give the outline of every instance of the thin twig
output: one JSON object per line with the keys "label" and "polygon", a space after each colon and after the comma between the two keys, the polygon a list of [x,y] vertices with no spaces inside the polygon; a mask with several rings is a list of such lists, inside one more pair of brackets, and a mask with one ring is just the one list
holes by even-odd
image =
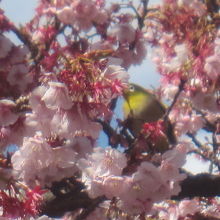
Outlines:
{"label": "thin twig", "polygon": [[198,148],[202,149],[202,143],[197,140],[195,136],[196,135],[192,135],[194,134],[188,132],[187,135],[188,136],[191,138],[194,143]]}
{"label": "thin twig", "polygon": [[184,79],[183,81],[182,79],[179,85],[179,88],[176,94],[175,95],[173,100],[171,104],[167,109],[166,114],[165,113],[164,118],[165,122],[168,120],[169,116],[170,113],[172,109],[176,103],[178,99],[178,98],[180,95],[184,87],[185,83]]}

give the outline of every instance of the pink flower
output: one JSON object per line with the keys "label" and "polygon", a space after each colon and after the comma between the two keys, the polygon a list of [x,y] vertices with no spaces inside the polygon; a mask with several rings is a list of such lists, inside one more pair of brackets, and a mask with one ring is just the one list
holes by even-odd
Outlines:
{"label": "pink flower", "polygon": [[193,216],[196,212],[200,210],[199,202],[198,202],[195,200],[189,200],[185,199],[178,203],[172,204],[166,204],[169,206],[165,208],[163,208],[159,211],[159,215],[160,219],[167,220],[176,220],[181,219],[186,220],[191,219],[190,216]]}
{"label": "pink flower", "polygon": [[179,217],[178,212],[178,208],[175,206],[171,207],[170,207],[159,212],[159,218],[165,220],[178,220]]}
{"label": "pink flower", "polygon": [[25,59],[29,52],[28,47],[24,45],[18,45],[20,46],[16,46],[14,49],[13,47],[13,51],[11,52],[13,52],[10,56],[10,63],[16,65],[23,63],[25,63]]}
{"label": "pink flower", "polygon": [[5,58],[7,55],[8,57],[8,55],[11,50],[13,45],[11,41],[9,39],[2,35],[0,35],[0,59]]}
{"label": "pink flower", "polygon": [[62,147],[57,147],[53,148],[48,145],[40,133],[35,135],[35,137],[29,138],[25,138],[22,146],[19,150],[14,153],[11,159],[15,178],[16,178],[24,182],[30,186],[36,186],[38,182],[41,186],[50,185],[54,181],[58,181],[65,177],[70,176],[76,171],[75,163],[76,153],[73,149],[64,146]]}
{"label": "pink flower", "polygon": [[121,208],[125,211],[132,214],[137,214],[143,212],[149,212],[151,209],[154,202],[157,202],[170,197],[170,191],[169,187],[161,174],[159,169],[152,164],[148,162],[142,162],[137,171],[133,174],[131,178],[124,182],[125,188],[119,196],[121,200]]}
{"label": "pink flower", "polygon": [[190,149],[191,145],[190,147],[189,143],[180,143],[182,144],[178,144],[174,149],[166,151],[162,156],[162,159],[167,162],[174,164],[177,167],[175,168],[180,168],[185,164],[186,158],[186,154]]}
{"label": "pink flower", "polygon": [[92,22],[97,22],[99,21],[99,17],[101,16],[105,19],[100,22],[103,23],[104,23],[107,17],[101,14],[105,14],[107,12],[103,11],[100,14],[101,6],[102,5],[97,4],[97,1],[93,0],[84,0],[83,2],[79,0],[77,0],[73,2],[71,6],[74,10],[74,17],[75,21],[74,21],[80,29],[87,30],[92,27]]}
{"label": "pink flower", "polygon": [[164,124],[162,120],[160,120],[155,122],[145,123],[143,124],[143,128],[141,132],[142,134],[148,136],[146,137],[150,139],[150,141],[154,142],[158,140],[158,138],[159,138],[165,135],[164,132]]}
{"label": "pink flower", "polygon": [[186,154],[188,151],[189,146],[188,145],[183,143],[184,144],[181,144],[177,145],[177,147],[164,153],[162,156],[162,162],[160,167],[159,168],[163,177],[164,181],[166,181],[167,184],[169,184],[170,192],[171,195],[177,195],[180,191],[181,189],[179,184],[180,182],[181,181],[186,178],[186,175],[180,173],[179,168],[180,168],[185,164],[186,160]]}
{"label": "pink flower", "polygon": [[[182,43],[183,44],[178,44],[173,48],[173,52],[172,50],[166,42],[164,46],[162,44],[164,51],[164,53],[166,53],[167,55],[164,54],[163,59],[162,65],[167,72],[178,71],[182,68],[182,67],[187,61],[188,58],[189,60],[189,51],[186,44]],[[159,54],[158,54],[159,56],[161,55]]]}
{"label": "pink flower", "polygon": [[111,94],[109,98],[111,99],[116,97],[121,94],[122,94],[123,89],[127,87],[128,86],[129,76],[127,71],[122,67],[118,65],[108,65],[104,71],[103,70],[102,76],[106,78],[111,80],[112,82],[112,92],[109,94]]}
{"label": "pink flower", "polygon": [[10,85],[14,86],[14,85],[18,86],[19,90],[23,92],[32,81],[33,80],[33,76],[29,73],[28,72],[28,67],[26,65],[22,64],[16,64],[18,65],[13,65],[7,77],[7,81],[11,84]]}
{"label": "pink flower", "polygon": [[202,214],[204,214],[206,216],[210,217],[219,218],[220,202],[218,197],[214,198],[211,200],[211,204],[205,207],[203,211],[202,209]]}
{"label": "pink flower", "polygon": [[197,131],[203,127],[203,118],[199,115],[194,114],[190,115],[185,115],[180,113],[178,119],[176,119],[176,124],[175,128],[178,135],[181,135],[186,133],[189,132],[193,133]]}
{"label": "pink flower", "polygon": [[21,201],[16,197],[11,196],[7,194],[3,191],[0,191],[0,205],[3,209],[3,213],[2,214],[3,217],[12,218],[24,217],[26,213],[25,212],[23,205],[23,202]]}
{"label": "pink flower", "polygon": [[206,9],[205,5],[201,2],[197,0],[179,0],[177,1],[179,6],[186,7],[194,11],[194,14],[198,16],[202,16],[206,13]]}
{"label": "pink flower", "polygon": [[67,143],[68,146],[68,144],[78,153],[77,158],[86,158],[87,155],[93,152],[94,142],[90,137],[84,136],[83,135],[79,133],[77,137],[77,133],[74,137],[70,142],[71,143]]}
{"label": "pink flower", "polygon": [[188,214],[192,215],[199,211],[200,211],[200,209],[199,202],[195,200],[190,200],[184,199],[186,200],[182,200],[179,204],[178,209],[179,207],[179,215],[182,217],[186,217]]}
{"label": "pink flower", "polygon": [[103,193],[108,199],[112,199],[114,197],[120,197],[120,195],[128,191],[125,191],[126,185],[125,187],[126,177],[111,175],[104,178],[102,183]]}
{"label": "pink flower", "polygon": [[173,99],[177,93],[178,89],[179,89],[177,85],[169,84],[163,87],[162,88],[163,91],[162,91],[164,95],[167,100],[173,100]]}
{"label": "pink flower", "polygon": [[57,13],[57,16],[60,20],[62,22],[65,24],[71,24],[74,20],[74,15],[73,11],[74,12],[72,8],[70,6],[66,6],[61,9],[57,10],[56,15]]}
{"label": "pink flower", "polygon": [[2,215],[3,217],[7,217],[7,219],[16,218],[27,218],[34,217],[38,214],[39,214],[40,205],[41,205],[43,200],[41,195],[45,192],[39,188],[39,185],[32,190],[27,191],[25,197],[22,196],[24,195],[17,196],[12,193],[8,194],[3,191],[0,191],[0,206],[2,207],[3,211]]}
{"label": "pink flower", "polygon": [[[118,47],[117,52],[118,57],[119,57],[124,60],[123,61],[122,66],[127,69],[131,64],[137,65],[135,64],[141,64],[141,63],[146,56],[147,51],[146,46],[146,45],[142,32],[138,32],[137,30],[134,43],[132,44],[130,46],[126,44],[123,44]],[[132,46],[132,50],[130,47]]]}
{"label": "pink flower", "polygon": [[102,9],[102,4],[98,4],[98,2],[93,0],[86,0],[82,1],[76,0],[69,6],[66,6],[56,11],[56,13],[58,17],[61,21],[62,22],[66,24],[70,24],[76,27],[81,30],[88,30],[92,27],[94,22],[100,24],[101,24],[105,23],[108,17],[106,11]]}
{"label": "pink flower", "polygon": [[[82,171],[82,180],[85,184],[87,186],[87,190],[90,196],[94,198],[100,195],[105,195],[111,198],[115,196],[115,192],[119,192],[121,187],[121,183],[123,180],[123,178],[119,177],[122,173],[123,168],[126,166],[127,161],[124,154],[116,150],[109,147],[105,148],[98,148],[94,148],[93,153],[87,156],[87,159],[83,159],[79,160],[78,166]],[[108,191],[108,186],[110,188]]]}
{"label": "pink flower", "polygon": [[45,192],[45,190],[41,190],[40,186],[36,186],[33,190],[30,190],[26,192],[26,197],[24,203],[24,207],[25,213],[30,215],[33,216],[37,216],[35,215],[39,214],[41,204],[43,203],[43,199],[42,194],[46,193]]}
{"label": "pink flower", "polygon": [[206,71],[207,75],[211,80],[216,81],[219,77],[220,75],[219,70],[220,60],[219,62],[220,57],[219,55],[215,55],[214,53],[214,55],[207,57],[205,61],[204,70]]}
{"label": "pink flower", "polygon": [[69,111],[57,110],[54,114],[49,125],[51,130],[55,133],[67,138],[72,139],[75,135],[82,134],[82,136],[85,136],[90,137],[95,140],[97,139],[101,130],[101,126],[99,123],[91,121],[87,115],[82,113],[79,106],[75,105],[73,110]]}
{"label": "pink flower", "polygon": [[1,100],[0,101],[0,126],[4,126],[5,127],[15,123],[17,120],[19,116],[18,114],[15,114],[13,110],[14,110],[16,105],[15,104],[13,101],[5,99]]}
{"label": "pink flower", "polygon": [[67,110],[71,108],[73,104],[69,95],[68,96],[68,91],[66,86],[65,85],[65,84],[57,82],[50,82],[48,83],[49,87],[46,91],[41,100],[45,102],[46,106],[51,109],[57,109],[61,108]]}
{"label": "pink flower", "polygon": [[112,33],[111,33],[119,42],[123,44],[124,43],[130,43],[134,42],[134,41],[136,37],[136,32],[134,28],[133,28],[131,24],[127,23],[121,23],[123,24],[118,24],[114,27],[113,28]]}

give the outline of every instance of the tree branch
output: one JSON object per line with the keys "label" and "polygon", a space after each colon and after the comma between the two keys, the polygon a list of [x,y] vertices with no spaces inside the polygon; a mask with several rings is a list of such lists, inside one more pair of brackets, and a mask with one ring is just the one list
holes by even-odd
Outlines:
{"label": "tree branch", "polygon": [[181,183],[181,191],[178,196],[173,196],[172,199],[176,200],[180,200],[185,198],[202,197],[211,197],[220,196],[220,176],[204,173],[202,174],[201,174],[189,176]]}

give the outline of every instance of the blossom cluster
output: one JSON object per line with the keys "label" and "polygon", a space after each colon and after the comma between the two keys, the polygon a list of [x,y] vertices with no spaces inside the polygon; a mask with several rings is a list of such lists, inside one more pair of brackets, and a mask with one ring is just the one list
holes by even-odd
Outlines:
{"label": "blossom cluster", "polygon": [[[217,96],[218,88],[217,83],[219,80],[219,74],[217,69],[218,63],[218,52],[219,32],[215,23],[215,16],[211,17],[205,4],[200,1],[164,1],[158,8],[158,12],[151,13],[146,20],[147,31],[145,35],[146,39],[154,44],[153,58],[161,75],[161,92],[168,100],[172,100],[179,89],[181,89],[179,97],[175,106],[172,110],[170,116],[171,120],[176,123],[176,133],[178,136],[188,133],[186,132],[194,133],[204,126],[204,121],[199,110],[208,115],[211,111],[215,113],[219,110],[218,98]],[[180,84],[184,84],[182,90]]]}
{"label": "blossom cluster", "polygon": [[79,161],[79,166],[82,171],[82,179],[87,187],[88,192],[91,197],[95,198],[98,196],[104,195],[109,199],[116,197],[119,199],[116,203],[118,207],[126,213],[133,215],[148,211],[150,211],[154,203],[170,198],[173,195],[177,195],[180,191],[179,182],[185,178],[185,174],[180,174],[179,169],[185,162],[185,156],[187,152],[187,148],[183,145],[179,145],[174,149],[164,153],[161,158],[161,165],[158,167],[149,162],[145,161],[140,164],[135,172],[130,175],[123,175],[123,170],[127,165],[127,160],[124,154],[109,147],[104,149],[102,148],[94,148],[93,153],[86,158]]}
{"label": "blossom cluster", "polygon": [[[38,216],[42,210],[45,191],[40,189],[46,189],[55,195],[57,201],[66,196],[72,187],[77,199],[82,195],[88,200],[86,204],[64,213],[64,219],[73,219],[82,214],[87,204],[100,199],[95,207],[90,207],[85,219],[135,219],[148,217],[164,219],[183,219],[198,213],[213,216],[217,215],[215,210],[220,206],[217,199],[208,208],[204,208],[199,200],[188,200],[172,203],[170,199],[181,192],[181,183],[187,176],[181,169],[185,163],[187,154],[194,150],[191,143],[177,139],[188,134],[192,135],[203,128],[211,130],[213,126],[206,128],[207,124],[216,125],[213,135],[214,141],[219,133],[218,120],[219,102],[218,104],[219,74],[218,68],[220,54],[219,49],[220,36],[214,15],[210,15],[205,4],[198,0],[163,0],[161,5],[148,10],[145,0],[138,6],[131,1],[126,3],[109,3],[104,0],[54,0],[50,1],[40,0],[36,9],[36,14],[30,22],[19,28],[9,21],[0,8],[0,175],[0,213],[3,218],[32,218],[40,220],[51,220],[50,216]],[[140,64],[146,58],[147,44],[152,46],[153,58],[161,75],[161,93],[171,104],[163,118],[155,122],[144,124],[139,137],[133,137],[121,120],[117,119],[117,126],[113,127],[111,123],[112,118],[118,117],[114,113],[114,105],[117,99],[123,96],[123,91],[129,87],[129,76],[127,69],[132,65]],[[110,144],[117,142],[115,146],[98,146],[98,140],[102,131],[106,132]],[[201,147],[198,152],[207,159],[214,157],[209,148]],[[7,35],[8,30],[13,32],[23,44],[15,45]],[[177,138],[176,143],[170,143],[167,130],[172,127]],[[216,156],[220,152],[215,149]]]}

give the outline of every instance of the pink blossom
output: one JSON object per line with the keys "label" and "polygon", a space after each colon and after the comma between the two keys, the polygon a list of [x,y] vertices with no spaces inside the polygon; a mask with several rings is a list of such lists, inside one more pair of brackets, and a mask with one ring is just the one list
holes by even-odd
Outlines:
{"label": "pink blossom", "polygon": [[22,142],[23,136],[22,138],[23,133],[20,128],[20,125],[19,118],[13,125],[5,127],[0,128],[0,144],[1,148],[4,148],[11,144],[15,144],[20,145]]}
{"label": "pink blossom", "polygon": [[147,50],[146,43],[142,35],[142,32],[140,37],[139,35],[136,40],[134,51],[133,54],[134,52],[134,60],[132,64],[136,65],[140,65],[145,58],[147,54]]}
{"label": "pink blossom", "polygon": [[[93,169],[94,170],[93,174],[95,175],[96,172],[98,172],[99,176],[117,175],[121,175],[123,169],[126,165],[127,161],[125,155],[122,153],[116,150],[109,147],[105,148],[96,147],[91,155],[88,155],[88,159],[87,160],[83,159],[80,163],[80,165],[81,169],[85,168],[89,163],[91,167],[91,168],[88,167],[88,169]],[[91,171],[88,173],[92,174]]]}
{"label": "pink blossom", "polygon": [[94,139],[97,139],[101,130],[101,126],[99,123],[91,121],[87,116],[87,115],[82,113],[80,107],[76,105],[74,110],[70,111],[65,111],[59,110],[54,113],[54,115],[51,120],[50,124],[51,130],[55,132],[55,133],[68,138],[72,138],[79,133],[80,134],[91,137]]}
{"label": "pink blossom", "polygon": [[73,104],[69,95],[68,96],[68,91],[66,86],[64,84],[56,82],[50,82],[48,83],[49,87],[41,99],[44,101],[46,106],[51,109],[57,109],[59,108],[66,109],[66,110],[71,108]]}
{"label": "pink blossom", "polygon": [[186,220],[190,219],[187,217],[192,216],[196,213],[196,212],[200,210],[199,202],[195,200],[189,200],[185,199],[178,203],[172,204],[167,204],[170,205],[166,208],[163,208],[159,213],[159,215],[160,219],[167,220],[176,220],[181,219]]}
{"label": "pink blossom", "polygon": [[169,84],[167,86],[163,87],[162,88],[163,91],[162,91],[164,95],[167,100],[173,100],[173,99],[177,93],[178,89],[179,89],[177,85]]}
{"label": "pink blossom", "polygon": [[215,198],[214,197],[211,201],[212,203],[204,208],[202,211],[202,215],[203,214],[206,216],[212,218],[210,217],[219,218],[220,202],[218,197]]}
{"label": "pink blossom", "polygon": [[158,140],[158,138],[160,138],[164,136],[165,136],[164,130],[165,130],[164,124],[162,120],[161,120],[154,122],[144,123],[142,127],[143,127],[141,133],[148,137],[152,143],[156,143],[154,142]]}
{"label": "pink blossom", "polygon": [[26,197],[24,203],[24,208],[26,215],[28,214],[32,216],[36,216],[40,211],[40,206],[42,205],[43,201],[42,193],[43,194],[46,192],[43,190],[41,190],[40,186],[36,186],[33,190],[30,190],[26,191]]}
{"label": "pink blossom", "polygon": [[32,190],[30,190],[26,192],[26,196],[20,195],[19,194],[20,192],[16,193],[18,194],[12,195],[15,193],[11,193],[7,194],[6,192],[2,191],[0,193],[0,204],[2,207],[2,215],[1,219],[5,219],[3,217],[5,217],[8,219],[21,218],[25,219],[33,216],[35,217],[38,213],[39,215],[40,207],[43,201],[42,194],[45,192],[38,187],[36,187]]}
{"label": "pink blossom", "polygon": [[117,56],[124,60],[123,61],[122,66],[127,69],[130,65],[135,64],[141,64],[141,63],[146,56],[147,51],[145,41],[143,36],[141,32],[137,32],[136,35],[135,42],[136,43],[132,44],[132,49],[130,49],[128,45],[120,45],[117,51]]}
{"label": "pink blossom", "polygon": [[103,71],[102,76],[104,77],[111,80],[113,82],[118,82],[118,87],[114,90],[112,90],[112,95],[110,92],[111,96],[109,98],[109,100],[118,96],[118,94],[122,94],[124,88],[127,87],[129,78],[129,76],[127,72],[123,67],[116,65],[110,65]]}
{"label": "pink blossom", "polygon": [[90,137],[85,136],[81,136],[80,132],[78,136],[76,134],[70,143],[70,145],[74,150],[75,151],[76,151],[78,155],[77,157],[81,158],[85,158],[87,154],[88,154],[92,153],[93,149],[93,142]]}
{"label": "pink blossom", "polygon": [[11,196],[7,194],[3,191],[0,191],[0,205],[2,206],[3,210],[2,216],[7,218],[14,219],[12,218],[24,217],[25,215],[25,211],[23,207],[23,202],[21,201],[16,197]]}
{"label": "pink blossom", "polygon": [[172,49],[168,46],[164,48],[165,50],[165,52],[166,52],[171,53],[169,57],[165,56],[164,57],[163,65],[167,72],[168,71],[170,72],[175,71],[179,71],[184,64],[186,63],[187,59],[189,59],[189,54],[188,50],[187,45],[183,43],[183,44],[176,45],[174,48],[174,50],[172,53]]}
{"label": "pink blossom", "polygon": [[35,113],[41,116],[42,120],[48,118],[48,119],[52,117],[54,114],[54,110],[48,109],[45,103],[42,99],[42,98],[46,92],[48,88],[47,86],[38,86],[31,92],[29,100],[30,106],[32,109],[34,114]]}
{"label": "pink blossom", "polygon": [[100,24],[104,23],[107,19],[108,17],[106,13],[106,11],[102,10],[102,6],[97,4],[97,2],[93,0],[84,0],[83,2],[78,0],[75,0],[70,6],[66,6],[60,9],[56,12],[59,19],[66,24],[70,24],[75,26],[80,29],[84,30],[88,30],[93,26],[93,22]]}
{"label": "pink blossom", "polygon": [[121,57],[119,58],[123,59],[123,61],[122,66],[127,69],[128,69],[133,62],[133,51],[130,50],[125,47],[121,46],[117,51],[118,57]]}
{"label": "pink blossom", "polygon": [[174,149],[166,151],[162,156],[162,160],[165,162],[167,162],[173,164],[177,169],[182,167],[185,163],[186,159],[186,153],[190,150],[190,146],[189,143],[184,142],[182,143],[177,145]]}
{"label": "pink blossom", "polygon": [[206,8],[204,4],[201,2],[197,0],[179,0],[177,1],[179,6],[182,7],[180,6],[184,7],[188,7],[190,9],[194,11],[195,15],[199,16],[203,16],[206,12]]}
{"label": "pink blossom", "polygon": [[184,217],[188,215],[189,214],[193,215],[194,214],[200,210],[199,202],[195,200],[189,200],[185,199],[187,200],[183,200],[180,202],[178,207],[179,209],[180,216]]}
{"label": "pink blossom", "polygon": [[132,43],[135,39],[136,35],[136,31],[135,30],[132,26],[131,24],[127,23],[121,23],[123,24],[118,24],[114,27],[113,28],[112,33],[111,33],[119,42],[123,44],[124,43]]}
{"label": "pink blossom", "polygon": [[[91,22],[103,23],[106,21],[107,17],[105,16],[106,12],[107,11],[101,10],[102,6],[102,5],[97,4],[97,1],[93,0],[86,0],[83,2],[79,0],[77,0],[73,3],[72,4],[73,9],[74,7],[75,13],[75,18],[77,21],[79,26],[80,26],[84,29],[85,27],[85,29],[93,23]],[[103,20],[100,20],[99,17],[101,16]]]}
{"label": "pink blossom", "polygon": [[186,133],[189,132],[193,133],[197,131],[203,127],[203,119],[200,115],[192,114],[191,116],[189,115],[180,114],[178,119],[176,119],[176,124],[175,128],[178,135],[181,135]]}
{"label": "pink blossom", "polygon": [[164,181],[166,181],[168,185],[169,183],[170,191],[171,195],[177,195],[181,190],[179,183],[184,179],[186,178],[186,175],[180,173],[179,168],[180,168],[185,164],[186,160],[186,154],[188,151],[188,144],[183,143],[178,145],[173,149],[166,152],[162,155],[162,162],[160,167],[159,168],[163,177]]}
{"label": "pink blossom", "polygon": [[14,113],[15,106],[16,106],[14,102],[10,100],[4,99],[2,100],[0,100],[0,126],[8,126],[15,123],[17,120],[19,116],[19,115]]}
{"label": "pink blossom", "polygon": [[120,195],[127,191],[125,181],[126,183],[127,178],[125,177],[111,175],[104,178],[103,179],[102,185],[103,193],[108,199],[112,199],[114,197],[120,197]]}
{"label": "pink blossom", "polygon": [[2,35],[0,35],[0,59],[5,58],[7,55],[8,57],[8,55],[11,50],[13,45],[11,41],[9,39]]}
{"label": "pink blossom", "polygon": [[[94,198],[100,195],[105,195],[111,198],[115,196],[115,192],[119,192],[121,188],[121,183],[123,179],[120,177],[116,177],[121,175],[123,169],[126,165],[127,161],[124,154],[116,150],[109,147],[105,148],[100,148],[96,147],[91,155],[87,155],[87,159],[83,159],[79,160],[78,166],[82,171],[82,180],[85,184],[87,186],[87,190],[90,196]],[[108,186],[110,188],[108,191]],[[112,184],[115,183],[116,185]]]}
{"label": "pink blossom", "polygon": [[46,143],[41,134],[38,134],[34,137],[29,138],[25,138],[22,146],[19,150],[14,153],[11,159],[13,168],[14,176],[18,179],[24,182],[30,186],[35,186],[38,182],[41,186],[50,185],[53,181],[57,181],[67,176],[71,176],[74,172],[76,170],[75,165],[75,161],[76,153],[70,148],[64,147],[60,147],[52,148]]}
{"label": "pink blossom", "polygon": [[[59,73],[59,81],[64,83],[67,87],[72,100],[80,109],[79,113],[85,113],[89,118],[93,119],[99,116],[106,118],[104,119],[111,117],[111,112],[109,108],[109,105],[113,99],[121,95],[124,88],[127,87],[128,73],[124,69],[119,66],[113,65],[108,65],[108,59],[99,60],[95,62],[91,59],[86,58],[88,63],[85,65],[78,61],[82,58],[78,57],[72,61],[78,63],[78,69],[72,68],[68,68],[64,70]],[[93,51],[88,54],[85,54],[86,57],[89,56],[93,57],[96,53],[102,56],[105,51]],[[88,74],[92,76],[88,78]]]}
{"label": "pink blossom", "polygon": [[13,52],[10,57],[10,63],[13,64],[22,64],[20,63],[25,62],[25,59],[29,52],[28,48],[26,48],[28,47],[24,45],[21,45],[17,46],[13,48]]}
{"label": "pink blossom", "polygon": [[179,216],[178,213],[178,209],[175,205],[174,207],[170,207],[167,209],[165,209],[159,212],[159,218],[165,220],[178,220]]}
{"label": "pink blossom", "polygon": [[210,79],[214,81],[218,79],[220,75],[219,70],[220,60],[219,62],[220,57],[219,55],[215,55],[214,53],[214,55],[207,57],[205,61],[204,70],[206,71],[207,75]]}
{"label": "pink blossom", "polygon": [[18,65],[13,65],[7,77],[7,81],[12,85],[18,86],[19,90],[23,92],[27,87],[27,85],[31,83],[33,79],[33,76],[29,73],[28,72],[28,67],[26,65],[22,64],[16,64]]}
{"label": "pink blossom", "polygon": [[62,22],[65,24],[71,24],[74,20],[74,15],[73,11],[74,12],[72,8],[70,6],[66,6],[61,9],[57,10],[57,16],[60,20]]}
{"label": "pink blossom", "polygon": [[170,194],[170,190],[169,187],[163,179],[160,173],[159,169],[150,163],[146,162],[142,162],[138,169],[132,176],[128,181],[123,182],[127,189],[119,196],[121,200],[121,208],[128,213],[133,214],[137,214],[143,212],[149,212],[152,207],[154,202],[157,202],[166,198],[169,198]]}
{"label": "pink blossom", "polygon": [[80,104],[76,104],[73,106],[74,102],[71,101],[70,97],[66,88],[64,84],[56,82],[49,82],[47,86],[40,86],[35,89],[32,93],[30,97],[30,104],[33,110],[33,113],[28,114],[25,122],[26,126],[36,131],[41,130],[44,136],[50,136],[51,134],[55,134],[70,141],[74,141],[74,136],[79,136],[92,137],[93,139],[97,139],[101,130],[101,125],[98,123],[91,120],[86,111],[82,108]]}

